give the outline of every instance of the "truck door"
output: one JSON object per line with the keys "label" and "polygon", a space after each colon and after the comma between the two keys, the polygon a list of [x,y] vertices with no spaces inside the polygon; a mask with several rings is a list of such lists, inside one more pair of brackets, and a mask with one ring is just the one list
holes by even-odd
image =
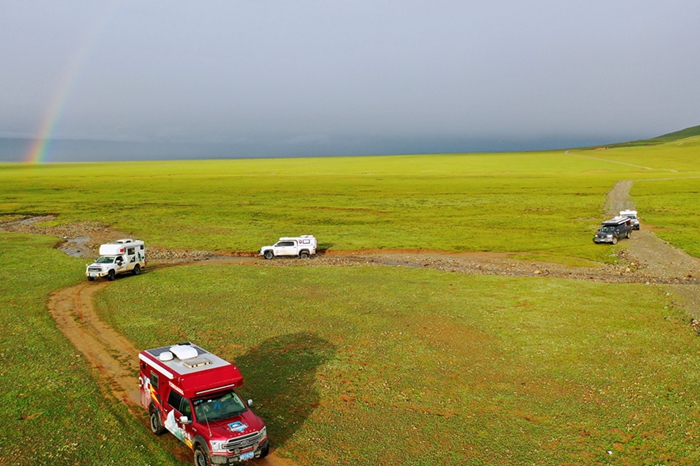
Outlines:
{"label": "truck door", "polygon": [[132,247],[127,249],[127,250],[126,270],[132,270],[136,264],[136,252],[134,247]]}
{"label": "truck door", "polygon": [[116,272],[121,272],[125,270],[126,270],[127,265],[127,261],[125,260],[124,256],[120,255],[121,256],[117,256],[115,260]]}
{"label": "truck door", "polygon": [[296,255],[296,251],[295,242],[291,241],[279,241],[275,246],[275,255],[281,256]]}
{"label": "truck door", "polygon": [[[192,411],[190,401],[174,390],[171,390],[168,399],[168,408],[170,410],[163,425],[179,439],[192,448]],[[187,416],[187,421],[183,422],[182,416]]]}

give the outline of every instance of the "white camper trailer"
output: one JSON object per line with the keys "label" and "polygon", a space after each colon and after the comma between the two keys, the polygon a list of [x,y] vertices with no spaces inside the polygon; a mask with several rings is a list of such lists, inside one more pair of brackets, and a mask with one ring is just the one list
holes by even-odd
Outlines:
{"label": "white camper trailer", "polygon": [[102,244],[99,249],[100,256],[94,263],[87,266],[86,273],[87,278],[92,281],[97,278],[105,277],[109,280],[114,280],[117,274],[127,273],[129,272],[135,275],[139,275],[146,265],[146,255],[145,246],[143,241],[128,239],[121,239],[112,243]]}

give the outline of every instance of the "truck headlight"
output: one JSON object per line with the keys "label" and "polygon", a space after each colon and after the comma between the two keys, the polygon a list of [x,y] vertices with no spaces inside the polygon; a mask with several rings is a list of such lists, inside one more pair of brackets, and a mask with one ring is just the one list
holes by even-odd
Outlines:
{"label": "truck headlight", "polygon": [[266,438],[267,437],[266,426],[259,431],[261,440]]}
{"label": "truck headlight", "polygon": [[212,452],[224,452],[228,450],[225,447],[226,441],[220,440],[211,440],[210,443]]}
{"label": "truck headlight", "polygon": [[611,234],[607,235],[607,238],[612,238],[613,236],[614,235]]}

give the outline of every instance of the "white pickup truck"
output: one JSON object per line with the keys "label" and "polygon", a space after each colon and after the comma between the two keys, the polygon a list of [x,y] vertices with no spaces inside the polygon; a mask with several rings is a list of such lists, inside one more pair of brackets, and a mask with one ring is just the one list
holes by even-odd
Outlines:
{"label": "white pickup truck", "polygon": [[282,237],[275,245],[262,247],[259,253],[266,259],[271,259],[278,256],[295,256],[304,259],[316,254],[317,245],[317,241],[315,237],[311,235],[303,235],[299,237]]}
{"label": "white pickup truck", "polygon": [[110,281],[115,279],[116,275],[129,272],[138,276],[146,265],[146,253],[143,241],[128,239],[120,239],[113,243],[102,244],[99,250],[100,256],[94,263],[87,265],[86,274],[87,278],[91,281],[97,278],[106,277]]}
{"label": "white pickup truck", "polygon": [[636,230],[640,230],[640,224],[638,214],[639,213],[635,210],[622,210],[624,211],[620,211],[620,216],[626,217],[630,219],[632,224],[632,229]]}

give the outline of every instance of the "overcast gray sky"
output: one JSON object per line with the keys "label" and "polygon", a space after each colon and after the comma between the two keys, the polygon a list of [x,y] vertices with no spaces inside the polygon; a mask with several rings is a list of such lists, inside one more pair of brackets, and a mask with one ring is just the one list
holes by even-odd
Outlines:
{"label": "overcast gray sky", "polygon": [[256,146],[274,147],[282,154],[291,147],[328,154],[391,152],[392,143],[409,153],[411,147],[435,146],[434,152],[479,140],[559,140],[564,143],[588,139],[609,142],[653,136],[700,124],[700,2],[696,0],[638,0],[346,1],[215,1],[0,0],[0,137],[36,137],[128,141],[238,144],[253,151]]}

